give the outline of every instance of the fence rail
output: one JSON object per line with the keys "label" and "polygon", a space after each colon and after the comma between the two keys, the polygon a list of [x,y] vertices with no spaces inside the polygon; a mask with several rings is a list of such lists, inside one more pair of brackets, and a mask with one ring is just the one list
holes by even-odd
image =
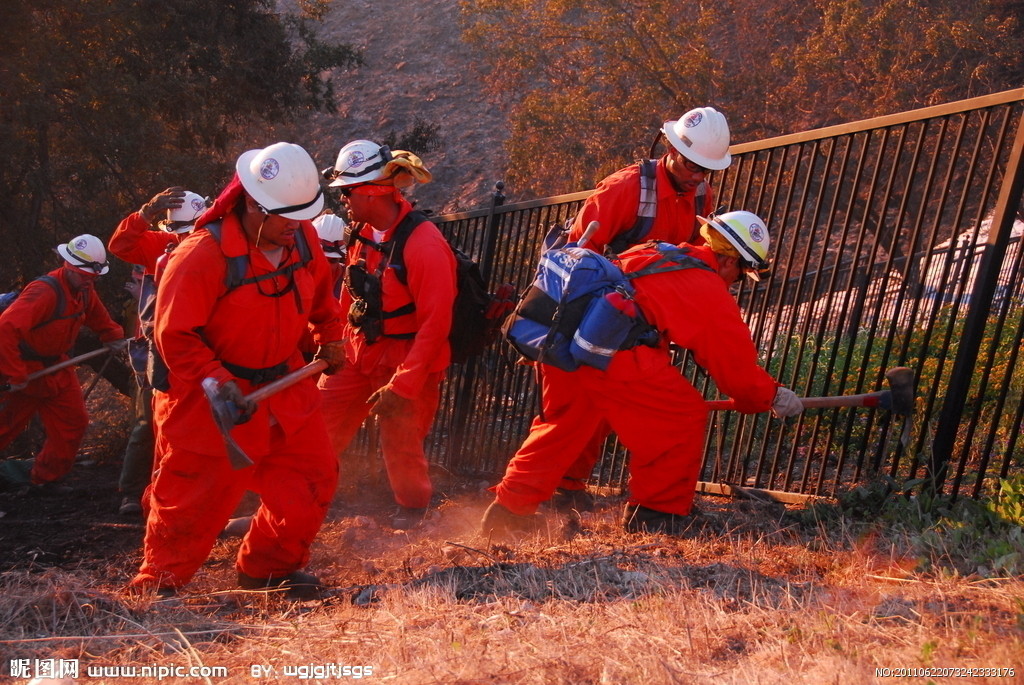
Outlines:
{"label": "fence rail", "polygon": [[[710,178],[724,206],[752,211],[767,220],[773,239],[773,276],[755,287],[741,286],[737,297],[766,366],[782,382],[804,396],[855,394],[883,388],[886,368],[909,365],[919,377],[915,414],[905,422],[878,409],[815,410],[783,423],[766,415],[714,414],[706,440],[702,488],[725,493],[735,486],[754,487],[795,497],[829,495],[881,472],[901,481],[927,476],[955,495],[978,496],[994,479],[1023,471],[1019,455],[1024,400],[1024,363],[1018,358],[1024,332],[1022,281],[1021,215],[1024,89],[732,147],[733,164]],[[464,475],[497,478],[525,435],[537,405],[531,368],[518,365],[507,346],[499,346],[469,363],[451,368],[427,451],[433,461]],[[511,282],[522,291],[531,281],[544,232],[574,215],[590,192],[505,205],[500,185],[489,208],[437,218],[438,225],[458,246],[479,259],[491,285]],[[627,456],[611,437],[593,478],[598,485],[625,487]],[[713,382],[680,351],[677,362],[706,398],[717,397]]]}

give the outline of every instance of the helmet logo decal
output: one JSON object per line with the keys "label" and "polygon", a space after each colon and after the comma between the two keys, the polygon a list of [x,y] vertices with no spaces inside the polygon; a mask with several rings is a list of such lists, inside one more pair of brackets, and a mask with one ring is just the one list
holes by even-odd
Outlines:
{"label": "helmet logo decal", "polygon": [[198,198],[193,198],[191,202],[191,207],[194,211],[199,212],[205,208],[205,203],[202,199]]}
{"label": "helmet logo decal", "polygon": [[348,164],[349,168],[357,168],[363,165],[366,160],[364,155],[361,151],[357,150],[350,153],[348,160]]}
{"label": "helmet logo decal", "polygon": [[703,117],[702,113],[698,111],[692,111],[684,119],[683,123],[686,128],[690,128],[698,126],[702,122]]}
{"label": "helmet logo decal", "polygon": [[280,166],[276,159],[272,158],[268,158],[261,163],[259,173],[262,178],[267,181],[272,180],[277,176],[280,170]]}
{"label": "helmet logo decal", "polygon": [[755,242],[759,243],[763,242],[764,238],[764,228],[759,224],[755,223],[751,223],[749,227],[749,233],[751,237]]}
{"label": "helmet logo decal", "polygon": [[73,246],[76,250],[80,251],[84,251],[88,245],[87,241],[83,238],[78,238],[80,239],[75,240]]}

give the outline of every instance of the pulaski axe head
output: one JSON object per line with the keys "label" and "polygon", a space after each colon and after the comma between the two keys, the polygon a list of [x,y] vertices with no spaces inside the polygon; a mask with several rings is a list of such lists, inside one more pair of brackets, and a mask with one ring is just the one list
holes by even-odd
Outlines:
{"label": "pulaski axe head", "polygon": [[208,377],[203,380],[202,387],[211,408],[214,421],[224,440],[230,462],[233,468],[237,470],[253,465],[253,463],[233,438],[231,432],[240,413],[234,404],[221,398],[218,393],[219,386],[216,380]]}
{"label": "pulaski axe head", "polygon": [[885,371],[885,377],[889,384],[889,389],[880,393],[879,405],[895,414],[907,416],[913,412],[916,390],[916,384],[913,370],[907,367],[895,367]]}

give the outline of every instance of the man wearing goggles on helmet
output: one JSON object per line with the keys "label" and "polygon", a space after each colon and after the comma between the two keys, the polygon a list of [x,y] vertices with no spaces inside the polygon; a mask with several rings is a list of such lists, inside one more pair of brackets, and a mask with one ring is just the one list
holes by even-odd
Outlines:
{"label": "man wearing goggles on helmet", "polygon": [[29,283],[14,302],[0,316],[0,375],[9,383],[9,392],[0,396],[0,449],[4,448],[25,429],[32,417],[38,413],[45,431],[46,439],[31,468],[30,481],[44,492],[61,490],[55,483],[70,471],[88,425],[88,415],[75,368],[70,366],[28,382],[28,376],[66,360],[83,324],[98,334],[101,341],[113,350],[124,349],[123,328],[114,322],[94,290],[94,280],[109,270],[103,243],[96,237],[85,233],[55,248],[64,261],[61,267]]}
{"label": "man wearing goggles on helmet", "polygon": [[[423,517],[433,492],[423,445],[438,406],[440,382],[450,359],[449,334],[456,288],[455,259],[451,249],[435,225],[413,209],[399,188],[432,178],[418,157],[407,151],[394,151],[368,140],[356,140],[342,147],[330,176],[340,190],[351,221],[360,223],[349,242],[346,283],[341,296],[342,309],[348,312],[346,364],[340,374],[320,379],[324,410],[335,452],[341,455],[370,411],[379,416],[384,463],[398,508],[391,522],[393,528],[409,529]],[[394,250],[396,233],[408,231],[400,264]]]}
{"label": "man wearing goggles on helmet", "polygon": [[[759,364],[757,351],[729,287],[750,264],[764,265],[770,240],[763,222],[750,212],[731,212],[708,220],[701,230],[707,245],[678,245],[691,260],[688,267],[634,278],[635,303],[649,324],[664,335],[657,347],[641,345],[616,352],[606,371],[585,365],[570,373],[545,364],[544,372],[563,393],[564,411],[536,418],[525,441],[511,461],[481,524],[484,534],[505,534],[529,530],[538,524],[534,515],[540,503],[551,497],[567,467],[602,423],[606,422],[630,452],[629,498],[622,525],[629,532],[662,532],[679,536],[698,532],[704,522],[692,508],[702,457],[708,409],[702,396],[672,363],[669,342],[689,350],[723,393],[733,398],[738,412],[753,413],[771,410],[780,418],[802,412],[802,404],[792,391],[780,386]],[[619,265],[626,274],[637,272],[664,258],[663,250],[676,248],[667,242],[637,246],[619,255]]]}

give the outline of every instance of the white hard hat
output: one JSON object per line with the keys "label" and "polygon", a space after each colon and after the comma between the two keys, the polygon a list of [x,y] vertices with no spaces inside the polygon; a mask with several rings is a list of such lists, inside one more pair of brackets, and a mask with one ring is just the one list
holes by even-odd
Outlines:
{"label": "white hard hat", "polygon": [[321,242],[325,255],[330,258],[344,258],[346,250],[344,233],[347,223],[340,217],[334,214],[323,214],[313,221],[313,223]]}
{"label": "white hard hat", "polygon": [[182,207],[167,210],[167,217],[165,221],[160,222],[160,228],[165,231],[176,233],[184,233],[192,231],[196,221],[206,208],[206,200],[199,194],[186,190]]}
{"label": "white hard hat", "polygon": [[71,239],[68,243],[56,246],[56,250],[66,263],[78,269],[98,275],[106,274],[109,270],[109,264],[107,263],[105,247],[100,239],[90,234],[83,234]]}
{"label": "white hard hat", "polygon": [[712,216],[708,218],[697,217],[725,238],[739,253],[741,257],[753,271],[750,272],[753,278],[756,271],[768,267],[767,257],[770,245],[770,238],[765,223],[756,215],[750,212],[740,210]]}
{"label": "white hard hat", "polygon": [[280,142],[263,149],[251,150],[244,153],[237,159],[236,170],[244,189],[261,207],[266,213],[280,215],[288,219],[299,220],[312,219],[321,213],[324,203],[319,173],[313,160],[307,151],[294,143]]}
{"label": "white hard hat", "polygon": [[664,122],[662,132],[676,150],[688,159],[700,166],[714,170],[726,169],[731,163],[731,156],[729,152],[730,138],[729,126],[724,115],[711,107],[701,107],[691,110],[678,120]]}
{"label": "white hard hat", "polygon": [[338,187],[365,183],[374,181],[384,177],[384,167],[392,158],[391,151],[387,146],[383,146],[368,140],[356,140],[345,145],[340,150],[334,167],[332,187]]}

